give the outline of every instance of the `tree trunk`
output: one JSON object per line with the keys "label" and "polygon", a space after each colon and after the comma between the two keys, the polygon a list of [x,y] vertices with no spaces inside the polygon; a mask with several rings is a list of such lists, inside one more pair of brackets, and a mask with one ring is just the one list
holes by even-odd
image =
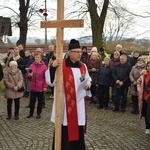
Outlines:
{"label": "tree trunk", "polygon": [[90,12],[91,24],[92,34],[93,42],[93,46],[96,46],[98,49],[99,51],[99,49],[103,44],[103,29],[105,21],[106,16],[109,3],[109,0],[104,0],[103,6],[102,9],[100,16],[98,15],[97,8],[97,3],[96,5],[95,0],[87,0],[88,4],[89,14]]}
{"label": "tree trunk", "polygon": [[28,28],[28,19],[27,15],[29,6],[30,0],[27,0],[25,3],[25,0],[19,0],[20,6],[19,8],[20,12],[20,21],[18,22],[18,26],[20,30],[20,34],[19,39],[16,44],[18,45],[19,44],[23,44],[25,50],[26,45],[26,41]]}

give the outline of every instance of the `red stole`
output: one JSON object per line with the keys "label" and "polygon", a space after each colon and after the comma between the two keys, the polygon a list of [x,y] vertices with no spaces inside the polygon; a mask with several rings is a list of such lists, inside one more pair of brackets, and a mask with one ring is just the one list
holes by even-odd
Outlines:
{"label": "red stole", "polygon": [[145,76],[144,81],[144,85],[143,96],[144,100],[147,100],[148,94],[147,88],[146,88],[149,80],[150,78],[150,73],[147,73]]}
{"label": "red stole", "polygon": [[[64,59],[63,64],[63,75],[64,85],[64,89],[66,101],[66,112],[67,116],[68,130],[68,137],[69,141],[74,141],[79,140],[79,136],[78,123],[78,119],[77,106],[76,93],[75,89],[76,90],[74,81],[74,77],[71,67],[67,67]],[[85,70],[85,66],[82,62],[82,66],[78,69],[80,69],[81,75],[85,75],[86,69]],[[79,76],[78,78],[80,78]]]}

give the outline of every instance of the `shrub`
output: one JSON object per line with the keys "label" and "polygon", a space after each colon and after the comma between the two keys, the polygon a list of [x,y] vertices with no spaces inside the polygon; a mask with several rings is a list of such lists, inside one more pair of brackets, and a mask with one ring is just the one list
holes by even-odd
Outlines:
{"label": "shrub", "polygon": [[0,82],[0,92],[4,92],[5,87],[2,79]]}

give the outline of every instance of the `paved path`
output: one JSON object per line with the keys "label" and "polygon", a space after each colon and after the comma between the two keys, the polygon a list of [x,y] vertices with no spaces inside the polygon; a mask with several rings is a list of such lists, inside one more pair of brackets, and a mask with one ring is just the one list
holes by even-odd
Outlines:
{"label": "paved path", "polygon": [[[87,129],[87,134],[85,135],[86,147],[87,150],[150,150],[150,136],[144,135],[145,131],[144,118],[140,122],[137,115],[131,115],[129,107],[126,112],[122,113],[122,112],[117,113],[112,111],[111,109],[107,110],[102,109],[98,109],[93,105],[92,105],[87,102],[88,122]],[[47,94],[46,101],[46,106],[43,110],[41,119],[36,119],[35,116],[29,119],[25,117],[28,115],[29,109],[25,107],[28,103],[28,98],[22,98],[21,100],[20,119],[16,121],[12,118],[11,120],[6,120],[6,100],[0,95],[0,150],[51,150],[52,141],[53,133],[53,125],[50,121],[51,109],[53,100],[48,98]]]}

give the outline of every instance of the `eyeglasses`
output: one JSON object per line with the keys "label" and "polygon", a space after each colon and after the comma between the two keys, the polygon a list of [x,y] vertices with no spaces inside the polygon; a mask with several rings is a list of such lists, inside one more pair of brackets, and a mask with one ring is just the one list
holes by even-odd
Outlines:
{"label": "eyeglasses", "polygon": [[71,51],[69,52],[73,52],[78,54],[82,54],[82,51]]}

